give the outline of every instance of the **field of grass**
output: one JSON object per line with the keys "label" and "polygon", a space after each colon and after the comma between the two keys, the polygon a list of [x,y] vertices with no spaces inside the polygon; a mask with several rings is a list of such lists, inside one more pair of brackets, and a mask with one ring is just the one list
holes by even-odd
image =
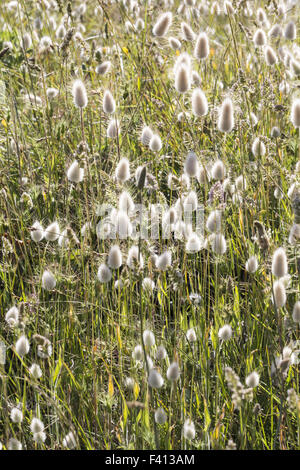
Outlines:
{"label": "field of grass", "polygon": [[[181,0],[73,0],[0,0],[0,449],[106,449],[300,450],[299,334],[300,330],[300,129],[300,3],[296,0],[242,1]],[[165,207],[157,233],[152,232],[154,215]],[[184,217],[190,207],[191,222]],[[147,236],[142,236],[141,226],[147,229]]]}

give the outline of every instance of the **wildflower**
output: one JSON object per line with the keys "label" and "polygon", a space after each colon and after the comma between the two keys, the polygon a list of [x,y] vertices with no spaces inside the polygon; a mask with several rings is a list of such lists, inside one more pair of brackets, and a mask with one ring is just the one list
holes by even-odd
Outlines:
{"label": "wildflower", "polygon": [[29,353],[30,347],[29,342],[25,335],[22,335],[17,341],[15,345],[15,348],[18,355],[22,357]]}
{"label": "wildflower", "polygon": [[49,291],[54,289],[56,285],[56,281],[55,277],[49,270],[45,270],[43,273],[42,278],[42,286],[45,290],[49,290]]}
{"label": "wildflower", "polygon": [[77,79],[74,83],[72,89],[72,93],[74,100],[74,102],[75,106],[81,109],[86,107],[88,102],[86,90],[85,86],[81,80]]}

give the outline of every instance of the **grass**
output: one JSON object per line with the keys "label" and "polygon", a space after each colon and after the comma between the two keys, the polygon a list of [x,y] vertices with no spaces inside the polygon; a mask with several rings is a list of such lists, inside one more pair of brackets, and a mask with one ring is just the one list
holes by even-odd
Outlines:
{"label": "grass", "polygon": [[[6,361],[1,366],[0,441],[6,449],[12,437],[21,442],[24,449],[62,449],[65,436],[73,431],[78,449],[224,449],[232,445],[241,450],[300,449],[299,364],[288,362],[286,370],[271,371],[273,363],[287,345],[296,350],[300,327],[292,319],[293,306],[299,297],[299,244],[288,244],[289,232],[295,217],[288,191],[292,183],[300,181],[295,166],[299,159],[299,135],[290,120],[290,110],[299,82],[284,60],[269,68],[261,51],[254,47],[252,37],[259,25],[255,15],[258,7],[266,7],[269,22],[283,25],[294,18],[299,33],[299,7],[291,6],[285,17],[277,15],[278,1],[254,2],[254,14],[247,18],[243,13],[243,2],[233,2],[236,13],[219,16],[207,9],[191,19],[178,12],[179,1],[174,1],[172,24],[166,38],[155,38],[151,32],[159,13],[172,8],[159,2],[138,2],[139,14],[132,12],[125,2],[88,1],[82,15],[76,13],[81,2],[55,2],[57,7],[48,11],[44,3],[20,0],[17,10],[8,2],[0,1],[0,50],[10,41],[13,48],[0,55],[1,104],[0,125],[0,230],[1,238],[0,295],[0,339],[6,347]],[[123,189],[130,193],[135,203],[172,205],[188,192],[180,182],[174,190],[168,187],[169,172],[178,178],[183,174],[185,158],[192,149],[207,168],[219,158],[224,162],[230,186],[242,174],[247,183],[246,190],[227,192],[224,202],[219,196],[220,190],[212,179],[202,184],[192,177],[190,183],[204,209],[205,221],[212,209],[222,209],[222,231],[228,247],[222,257],[213,253],[210,242],[195,254],[187,253],[184,240],[158,240],[100,240],[96,234],[101,203],[116,206]],[[167,36],[180,37],[180,22],[187,21],[196,33],[206,30],[210,41],[210,55],[203,63],[193,59],[193,69],[198,72],[210,107],[207,115],[198,119],[191,112],[191,90],[179,96],[174,86],[173,66],[181,51],[193,54],[194,42],[182,41],[182,51],[171,50]],[[273,280],[271,269],[272,254],[280,245],[286,249],[290,277],[285,307],[275,310],[271,300]],[[254,370],[260,374],[260,384],[251,391],[250,399],[243,398],[238,409],[225,375],[229,366],[245,385],[245,378]],[[30,231],[37,219],[45,228],[56,219],[61,230],[68,227],[69,246],[60,247],[56,241],[33,242]],[[108,284],[97,281],[97,271],[115,242],[122,248],[123,264]],[[102,110],[102,96],[108,88],[116,100],[120,131],[118,139],[107,139],[106,131],[110,118]],[[149,364],[132,359],[133,348],[140,343],[164,378],[163,388],[153,389],[147,383]],[[217,109],[228,95],[234,103],[235,128],[229,134],[221,133],[217,127]],[[163,146],[160,152],[153,152],[141,142],[140,135],[145,123],[161,136]],[[84,81],[89,103],[81,113],[72,100],[72,85],[76,77]],[[63,39],[58,39],[51,25],[52,16],[58,27],[64,16],[66,29],[86,27],[62,48]],[[114,178],[117,163],[123,155],[129,159],[132,178],[121,185]],[[65,173],[75,158],[85,170],[83,183],[71,184]],[[136,243],[145,260],[143,268],[126,266],[127,250]],[[41,445],[35,442],[29,425],[35,415],[45,424],[46,439]],[[293,40],[267,38],[278,56],[279,47],[286,47],[299,57],[299,39]],[[138,190],[133,173],[139,165],[145,165],[154,183]],[[165,271],[157,270],[151,254],[162,254],[168,248],[172,253],[172,266]],[[49,339],[53,353],[43,360],[38,354],[37,334]],[[56,288],[48,292],[41,287],[43,270],[50,269],[56,277]],[[21,358],[14,345],[22,333],[30,340],[30,352]],[[177,360],[181,371],[179,380],[172,384],[166,377],[168,365]],[[15,304],[20,309],[19,325],[11,328],[4,317]],[[253,156],[251,149],[255,137],[261,137],[268,151],[262,157]],[[146,327],[155,333],[156,344],[151,349],[146,347],[141,336]],[[266,250],[259,242],[255,221],[262,223],[269,241]],[[260,264],[253,275],[244,269],[248,258],[255,253]],[[195,424],[195,438],[185,439],[183,425],[188,418]],[[102,76],[95,74],[95,67],[106,59],[113,63],[109,72]],[[217,335],[223,325],[230,324],[234,335],[226,342]],[[11,409],[17,406],[23,411],[23,423],[14,423],[10,418]],[[154,423],[154,411],[162,407],[168,416],[165,424]],[[43,377],[35,380],[28,370],[34,362],[40,365]],[[160,343],[167,349],[167,359],[157,362],[155,352]],[[140,32],[124,27],[127,21],[133,26],[138,16],[145,22]],[[22,47],[21,38],[28,31],[34,42],[26,52]],[[145,276],[156,282],[152,294],[141,287]],[[39,40],[50,35],[53,45],[41,51]],[[290,388],[298,395],[294,408],[287,399]],[[51,86],[58,90],[57,97],[49,101],[46,91]],[[278,88],[284,79],[291,85],[286,96]],[[194,327],[197,341],[187,341],[186,331]],[[282,130],[279,138],[271,138],[271,130],[276,125]],[[35,31],[34,18],[42,18],[42,29]],[[251,111],[259,118],[257,124],[248,123]],[[134,379],[133,390],[125,386],[127,377]],[[190,113],[182,122],[176,118],[179,112]],[[81,229],[86,222],[92,225],[83,236]],[[282,190],[282,199],[274,196],[275,188]],[[123,281],[123,287],[113,286],[118,279]],[[192,294],[202,296],[199,304]]]}

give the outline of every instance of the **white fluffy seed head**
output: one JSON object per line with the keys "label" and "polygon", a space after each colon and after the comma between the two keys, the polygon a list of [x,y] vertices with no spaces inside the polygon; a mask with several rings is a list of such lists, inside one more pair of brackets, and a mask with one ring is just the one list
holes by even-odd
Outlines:
{"label": "white fluffy seed head", "polygon": [[63,447],[70,449],[71,449],[75,448],[77,444],[76,439],[76,438],[73,432],[69,432],[64,438],[62,442]]}
{"label": "white fluffy seed head", "polygon": [[189,342],[195,342],[197,339],[196,333],[194,329],[195,328],[192,328],[188,329],[186,333],[186,337]]}
{"label": "white fluffy seed head", "polygon": [[183,63],[177,67],[175,77],[175,88],[177,92],[182,94],[187,92],[190,88],[191,84],[191,78],[190,69]]}
{"label": "white fluffy seed head", "polygon": [[189,212],[190,211],[194,211],[196,210],[198,206],[198,202],[197,195],[195,191],[190,191],[185,198],[183,202],[183,206],[185,211]]}
{"label": "white fluffy seed head", "polygon": [[143,257],[141,251],[139,254],[139,247],[135,245],[131,247],[130,248],[128,252],[127,263],[127,265],[132,269],[138,267],[142,269],[144,265],[144,262]]}
{"label": "white fluffy seed head", "polygon": [[162,345],[161,345],[157,348],[156,355],[156,360],[160,361],[164,360],[167,356],[167,352],[164,346]]}
{"label": "white fluffy seed head", "polygon": [[53,222],[45,229],[44,234],[44,238],[48,241],[54,241],[58,239],[60,235],[60,231],[59,226],[57,222]]}
{"label": "white fluffy seed head", "polygon": [[300,301],[296,301],[296,303],[294,304],[292,316],[294,322],[300,324]]}
{"label": "white fluffy seed head", "polygon": [[246,378],[245,382],[248,387],[253,388],[257,387],[259,384],[259,378],[260,378],[258,373],[254,371],[253,372],[249,374]]}
{"label": "white fluffy seed head", "polygon": [[285,250],[283,248],[279,248],[274,252],[272,260],[272,274],[277,277],[280,278],[286,276],[288,273],[288,266],[286,254]]}
{"label": "white fluffy seed head", "polygon": [[181,48],[181,43],[177,38],[173,37],[169,37],[169,43],[172,49],[175,50],[180,50]]}
{"label": "white fluffy seed head", "polygon": [[42,374],[42,371],[39,365],[34,363],[35,364],[32,364],[29,370],[30,373],[34,379],[38,379],[41,378]]}
{"label": "white fluffy seed head", "polygon": [[211,212],[207,220],[206,225],[207,230],[212,233],[219,232],[220,232],[221,229],[222,215],[220,210],[215,210]]}
{"label": "white fluffy seed head", "polygon": [[104,113],[109,114],[115,113],[116,107],[115,101],[110,91],[108,90],[107,89],[104,93],[103,100],[103,109]]}
{"label": "white fluffy seed head", "polygon": [[42,279],[42,286],[45,290],[49,290],[49,291],[54,289],[56,285],[56,281],[55,277],[50,270],[46,270],[43,272]]}
{"label": "white fluffy seed head", "polygon": [[254,141],[252,145],[252,152],[254,156],[256,156],[261,157],[259,156],[264,156],[266,152],[266,148],[265,145],[259,137],[257,137]]}
{"label": "white fluffy seed head", "polygon": [[29,33],[25,33],[22,39],[22,45],[25,50],[30,49],[32,45],[32,39]]}
{"label": "white fluffy seed head", "polygon": [[7,312],[5,316],[5,319],[9,326],[12,327],[17,326],[19,322],[19,311],[17,307],[16,306],[12,306]]}
{"label": "white fluffy seed head", "polygon": [[271,66],[275,65],[278,61],[277,56],[273,48],[269,46],[266,46],[264,52],[266,64],[269,66]]}
{"label": "white fluffy seed head", "polygon": [[223,102],[219,111],[218,125],[218,129],[222,132],[231,132],[234,126],[234,117],[233,104],[231,99],[230,98],[226,98]]}
{"label": "white fluffy seed head", "polygon": [[17,341],[15,345],[15,348],[18,355],[22,357],[26,355],[29,352],[30,348],[29,342],[25,335],[22,335]]}
{"label": "white fluffy seed head", "polygon": [[194,41],[196,35],[195,34],[191,27],[185,22],[182,22],[181,25],[181,30],[183,37],[185,41]]}
{"label": "white fluffy seed head", "polygon": [[37,221],[36,220],[32,226],[30,233],[32,241],[39,242],[43,239],[44,235],[44,230],[41,224]]}
{"label": "white fluffy seed head", "polygon": [[193,440],[195,437],[195,426],[193,422],[189,419],[185,421],[183,430],[184,438],[188,440]]}
{"label": "white fluffy seed head", "polygon": [[30,426],[31,431],[33,434],[43,432],[44,430],[44,426],[43,422],[39,419],[35,417],[35,418],[32,419]]}
{"label": "white fluffy seed head", "polygon": [[153,132],[149,126],[144,126],[142,130],[141,136],[141,140],[143,144],[143,145],[148,146],[150,143],[151,139],[153,135]]}
{"label": "white fluffy seed head", "polygon": [[293,101],[291,109],[291,114],[290,118],[292,123],[296,128],[300,128],[300,99],[298,98]]}
{"label": "white fluffy seed head", "polygon": [[82,181],[84,176],[84,169],[80,168],[79,164],[77,160],[75,160],[71,165],[67,171],[67,177],[69,181],[74,183],[78,183]]}
{"label": "white fluffy seed head", "polygon": [[284,284],[281,280],[278,280],[274,282],[273,287],[273,300],[277,308],[281,308],[285,305],[286,301],[286,292]]}
{"label": "white fluffy seed head", "polygon": [[155,388],[160,388],[163,386],[164,382],[164,381],[161,375],[157,370],[153,368],[153,369],[150,370],[148,378],[148,383],[150,387]]}
{"label": "white fluffy seed head", "polygon": [[86,89],[85,86],[81,80],[78,79],[73,83],[72,92],[75,106],[82,109],[86,107],[88,102]]}
{"label": "white fluffy seed head", "polygon": [[11,421],[14,423],[21,423],[23,419],[23,414],[21,410],[19,408],[15,407],[13,408],[12,409],[10,415]]}
{"label": "white fluffy seed head", "polygon": [[224,180],[224,179],[226,175],[226,169],[224,163],[223,164],[222,160],[217,160],[213,165],[211,172],[213,179],[218,180]]}
{"label": "white fluffy seed head", "polygon": [[152,331],[147,329],[143,333],[143,338],[145,346],[149,348],[153,346],[155,343],[155,337]]}
{"label": "white fluffy seed head", "polygon": [[207,58],[209,54],[209,42],[207,34],[203,32],[198,35],[194,50],[194,57],[199,60],[202,60]]}
{"label": "white fluffy seed head", "polygon": [[41,432],[35,433],[33,435],[33,440],[38,444],[43,444],[45,442],[46,438],[46,433],[42,431]]}
{"label": "white fluffy seed head", "polygon": [[131,236],[133,229],[133,228],[127,213],[121,210],[119,210],[116,215],[115,219],[115,223],[116,231],[119,236],[119,238],[124,239],[125,239]]}
{"label": "white fluffy seed head", "polygon": [[46,91],[47,97],[49,100],[53,100],[58,94],[59,93],[58,89],[51,87],[49,89],[48,87]]}
{"label": "white fluffy seed head", "polygon": [[189,152],[186,159],[185,163],[184,168],[185,173],[190,177],[195,177],[198,175],[199,171],[199,166],[197,156],[194,152]]}
{"label": "white fluffy seed head", "polygon": [[186,245],[186,251],[189,253],[196,253],[200,251],[203,246],[203,242],[200,238],[196,233],[193,233],[189,235]]}
{"label": "white fluffy seed head", "polygon": [[257,271],[258,267],[258,261],[256,256],[252,256],[247,260],[245,268],[247,272],[251,273],[255,273]]}
{"label": "white fluffy seed head", "polygon": [[153,280],[152,282],[152,279],[148,277],[147,277],[143,279],[142,284],[143,289],[149,292],[152,292],[155,287],[155,284]]}
{"label": "white fluffy seed head", "polygon": [[120,196],[119,199],[119,205],[118,203],[119,210],[123,211],[128,214],[130,214],[134,211],[135,207],[135,205],[130,195],[127,191],[123,191]]}
{"label": "white fluffy seed head", "polygon": [[10,438],[8,442],[7,449],[10,450],[22,450],[22,443],[16,439],[14,438]]}
{"label": "white fluffy seed head", "polygon": [[222,255],[226,252],[227,246],[225,238],[222,234],[218,233],[216,234],[214,233],[212,237],[212,249],[214,253],[218,255]]}
{"label": "white fluffy seed head", "polygon": [[142,361],[142,360],[144,356],[143,349],[141,345],[136,345],[132,353],[132,356],[134,360],[138,361]]}
{"label": "white fluffy seed head", "polygon": [[116,168],[115,174],[118,181],[118,182],[123,183],[129,179],[130,177],[130,167],[129,160],[125,157],[121,159]]}
{"label": "white fluffy seed head", "polygon": [[285,26],[284,31],[284,37],[287,39],[291,40],[295,40],[297,35],[296,30],[296,26],[294,22],[295,21],[291,21]]}
{"label": "white fluffy seed head", "polygon": [[172,263],[172,256],[170,251],[168,250],[164,252],[164,253],[157,257],[156,262],[156,267],[158,270],[165,271]]}
{"label": "white fluffy seed head", "polygon": [[105,61],[103,62],[97,66],[95,70],[97,74],[102,75],[104,75],[109,72],[109,71],[111,67],[111,62],[109,61]]}
{"label": "white fluffy seed head", "polygon": [[167,419],[167,416],[165,412],[162,408],[158,408],[155,412],[155,421],[157,424],[161,424],[161,425],[165,423]]}
{"label": "white fluffy seed head", "polygon": [[191,102],[192,102],[192,111],[195,116],[200,117],[206,115],[208,112],[208,104],[207,99],[204,93],[200,88],[197,88],[193,90]]}
{"label": "white fluffy seed head", "polygon": [[105,263],[102,263],[99,268],[97,274],[97,276],[98,280],[102,283],[107,283],[111,280],[112,276],[111,270],[109,269]]}
{"label": "white fluffy seed head", "polygon": [[122,263],[122,254],[120,249],[118,245],[115,245],[111,247],[108,255],[108,266],[113,269],[117,269],[121,267]]}
{"label": "white fluffy seed head", "polygon": [[170,12],[166,12],[161,15],[158,19],[154,26],[152,31],[154,36],[160,37],[164,37],[167,33],[171,25],[172,21],[172,13]]}
{"label": "white fluffy seed head", "polygon": [[115,118],[113,118],[109,121],[107,129],[107,137],[110,138],[115,138],[119,135],[120,129],[120,125],[119,121]]}
{"label": "white fluffy seed head", "polygon": [[227,324],[225,325],[219,329],[218,334],[219,339],[224,340],[222,341],[227,341],[227,340],[231,339],[232,335],[232,329],[230,325]]}
{"label": "white fluffy seed head", "polygon": [[261,29],[258,29],[255,33],[253,37],[253,41],[255,46],[257,47],[261,47],[266,45],[267,39],[265,32]]}
{"label": "white fluffy seed head", "polygon": [[162,142],[160,136],[156,134],[153,134],[150,140],[149,145],[150,150],[155,151],[153,152],[158,152],[161,150],[162,146]]}
{"label": "white fluffy seed head", "polygon": [[180,369],[178,363],[174,361],[174,362],[170,364],[169,368],[167,370],[167,376],[168,380],[172,381],[176,381],[179,379],[180,373]]}

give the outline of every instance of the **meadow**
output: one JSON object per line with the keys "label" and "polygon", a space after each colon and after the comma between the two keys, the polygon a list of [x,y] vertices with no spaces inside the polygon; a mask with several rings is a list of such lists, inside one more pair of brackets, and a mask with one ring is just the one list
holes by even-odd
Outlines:
{"label": "meadow", "polygon": [[0,0],[0,446],[1,450],[133,450],[142,449],[189,450],[300,450],[299,352],[300,348],[300,40],[300,2],[296,0],[180,0],[12,0]]}

